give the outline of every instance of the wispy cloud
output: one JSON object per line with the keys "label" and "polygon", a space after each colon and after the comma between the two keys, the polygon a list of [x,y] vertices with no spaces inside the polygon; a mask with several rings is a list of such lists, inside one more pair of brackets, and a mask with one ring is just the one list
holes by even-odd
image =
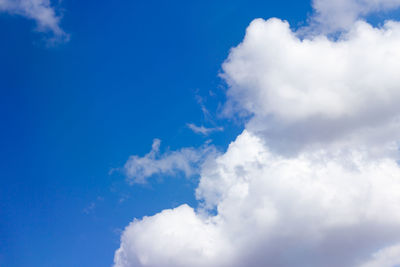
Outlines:
{"label": "wispy cloud", "polygon": [[83,213],[88,214],[92,213],[94,210],[96,206],[96,203],[95,202],[91,202],[88,206],[83,209]]}
{"label": "wispy cloud", "polygon": [[347,30],[352,27],[353,23],[357,20],[373,13],[392,10],[398,8],[400,5],[400,0],[313,0],[312,4],[315,11],[314,15],[311,18],[311,28],[319,32],[323,32],[327,33],[344,30]]}
{"label": "wispy cloud", "polygon": [[400,260],[400,244],[395,244],[395,245],[382,249],[377,252],[373,254],[372,259],[361,266],[362,267],[392,267],[399,266]]}
{"label": "wispy cloud", "polygon": [[69,37],[60,26],[61,15],[57,14],[55,8],[51,4],[50,0],[0,0],[0,12],[5,12],[14,15],[19,15],[24,17],[35,21],[37,25],[36,30],[40,32],[51,33],[52,37],[48,39],[49,43],[64,41],[68,41]]}
{"label": "wispy cloud", "polygon": [[204,135],[206,136],[214,132],[216,132],[223,131],[223,127],[216,127],[208,128],[201,125],[202,126],[198,126],[192,123],[188,123],[187,126],[189,128],[195,133]]}
{"label": "wispy cloud", "polygon": [[83,210],[83,213],[88,214],[94,213],[94,212],[96,208],[99,203],[104,201],[104,198],[100,196],[98,196],[95,201],[90,202]]}
{"label": "wispy cloud", "polygon": [[190,177],[199,173],[200,165],[208,159],[208,157],[216,154],[216,149],[212,146],[207,144],[199,148],[185,148],[175,151],[168,151],[164,153],[160,153],[160,147],[161,141],[156,138],[153,142],[151,151],[142,157],[135,155],[131,156],[124,166],[124,171],[126,175],[131,183],[146,183],[147,179],[155,175],[176,175],[179,173],[183,173],[186,177]]}
{"label": "wispy cloud", "polygon": [[199,95],[196,95],[196,100],[200,107],[203,114],[203,116],[206,121],[210,121],[213,122],[213,119],[211,114],[208,109],[207,109],[205,105],[205,101],[203,97]]}

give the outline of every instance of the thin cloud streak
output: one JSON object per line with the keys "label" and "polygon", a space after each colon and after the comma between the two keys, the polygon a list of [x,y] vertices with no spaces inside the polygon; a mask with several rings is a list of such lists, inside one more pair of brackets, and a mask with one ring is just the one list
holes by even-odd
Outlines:
{"label": "thin cloud streak", "polygon": [[218,132],[223,131],[223,127],[217,127],[209,128],[202,126],[204,125],[198,126],[192,123],[188,123],[187,126],[190,129],[195,133],[200,134],[207,136],[214,132]]}
{"label": "thin cloud streak", "polygon": [[174,151],[167,151],[163,153],[160,153],[160,147],[161,141],[158,139],[154,139],[151,151],[142,157],[135,155],[131,156],[125,164],[123,170],[128,179],[129,182],[133,184],[145,184],[149,178],[158,175],[164,175],[173,176],[182,173],[188,178],[199,174],[201,164],[208,160],[211,157],[215,157],[217,153],[216,149],[212,146],[207,144],[199,148],[184,148]]}
{"label": "thin cloud streak", "polygon": [[34,20],[36,23],[36,31],[46,33],[51,33],[53,37],[49,38],[48,41],[49,44],[57,42],[61,42],[68,41],[69,37],[60,26],[61,16],[57,13],[55,9],[51,4],[50,0],[0,0],[0,12],[5,12],[14,15],[18,15],[30,19]]}

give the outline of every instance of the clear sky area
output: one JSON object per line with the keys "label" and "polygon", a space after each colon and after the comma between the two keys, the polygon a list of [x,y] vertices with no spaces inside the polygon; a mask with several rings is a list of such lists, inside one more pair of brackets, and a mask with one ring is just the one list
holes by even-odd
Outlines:
{"label": "clear sky area", "polygon": [[9,267],[134,267],[225,267],[393,267],[400,263],[400,173],[398,147],[400,136],[400,45],[400,0],[333,1],[259,0],[150,1],[0,0],[0,266]]}

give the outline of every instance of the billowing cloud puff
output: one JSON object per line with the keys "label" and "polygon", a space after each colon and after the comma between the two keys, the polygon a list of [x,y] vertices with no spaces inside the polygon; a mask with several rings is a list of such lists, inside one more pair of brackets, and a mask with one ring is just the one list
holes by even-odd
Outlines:
{"label": "billowing cloud puff", "polygon": [[43,32],[52,32],[58,40],[68,40],[68,35],[64,32],[60,26],[60,16],[57,15],[54,9],[51,5],[50,0],[0,0],[0,11],[6,12],[26,17],[27,18],[35,20],[37,24],[37,30]]}
{"label": "billowing cloud puff", "polygon": [[232,50],[223,67],[223,76],[228,83],[226,115],[243,114],[249,119],[245,130],[230,145],[226,152],[202,164],[196,196],[200,203],[196,210],[185,205],[134,221],[123,231],[120,247],[115,255],[115,267],[141,266],[256,267],[264,266],[279,267],[362,267],[379,266],[392,267],[400,263],[400,174],[398,146],[399,135],[400,97],[400,23],[388,22],[381,28],[375,28],[364,22],[357,22],[352,29],[333,41],[323,35],[299,39],[286,22],[276,19],[266,21],[258,19],[252,22],[242,43]]}
{"label": "billowing cloud puff", "polygon": [[400,23],[389,21],[379,30],[364,22],[357,22],[351,31],[344,34],[337,41],[333,41],[322,35],[309,39],[299,39],[286,22],[276,19],[266,21],[259,19],[252,22],[242,43],[231,51],[228,60],[223,64],[224,76],[229,83],[227,113],[240,112],[254,115],[246,127],[255,132],[262,132],[274,147],[283,146],[292,151],[296,147],[311,144],[322,143],[324,147],[329,143],[353,140],[363,144],[382,146],[396,139],[400,130],[398,117],[400,113],[400,76],[398,71],[400,67]]}
{"label": "billowing cloud puff", "polygon": [[115,259],[115,266],[162,266],[166,267],[181,266],[221,266],[228,258],[225,254],[230,245],[222,234],[222,229],[216,225],[212,218],[204,218],[195,213],[193,209],[185,204],[172,210],[165,210],[155,216],[142,218],[144,219],[140,221],[134,221],[126,229],[123,235],[120,249],[116,252]]}

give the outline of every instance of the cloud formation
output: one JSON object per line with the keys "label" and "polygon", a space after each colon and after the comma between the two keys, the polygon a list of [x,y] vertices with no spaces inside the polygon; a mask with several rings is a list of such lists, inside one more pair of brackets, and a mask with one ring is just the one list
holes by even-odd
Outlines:
{"label": "cloud formation", "polygon": [[400,0],[334,0],[336,1],[328,0],[313,0],[312,4],[316,14],[311,19],[311,26],[316,30],[327,33],[344,30],[351,28],[355,21],[370,14],[385,11],[389,11],[398,8],[400,5]]}
{"label": "cloud formation", "polygon": [[247,31],[244,41],[237,47],[233,49],[223,66],[224,72],[223,76],[230,86],[227,93],[228,99],[225,112],[231,115],[237,113],[251,114],[253,116],[245,127],[251,131],[263,134],[273,148],[281,150],[288,149],[292,151],[302,148],[320,144],[324,147],[331,144],[355,142],[378,149],[397,140],[399,130],[400,98],[399,84],[400,54],[398,50],[400,43],[400,23],[389,20],[381,29],[375,28],[365,22],[358,21],[351,30],[345,33],[335,42],[323,35],[301,40],[290,29],[288,23],[277,19],[263,20],[259,19],[252,22]]}
{"label": "cloud formation", "polygon": [[[115,267],[138,266],[150,266],[154,267],[167,266],[230,266],[234,267],[247,266],[304,266],[351,267],[358,266],[381,246],[387,246],[400,240],[400,215],[398,211],[400,200],[400,169],[394,160],[386,158],[371,162],[362,151],[351,151],[347,155],[334,158],[322,152],[318,154],[308,152],[293,158],[287,158],[271,153],[261,138],[245,130],[229,147],[227,152],[202,169],[200,184],[196,192],[198,198],[202,203],[201,208],[196,212],[186,205],[170,210],[165,210],[157,215],[134,221],[125,229],[121,241],[121,246],[115,256]],[[217,210],[217,215],[209,215],[208,210]]]}
{"label": "cloud formation", "polygon": [[398,266],[398,265],[400,261],[400,244],[396,244],[398,245],[391,246],[383,249],[374,254],[371,260],[362,265],[362,267],[391,267]]}
{"label": "cloud formation", "polygon": [[[164,266],[225,267],[258,266],[290,267],[294,266],[305,267],[392,267],[400,264],[400,170],[399,163],[400,117],[400,79],[398,73],[400,66],[400,22],[388,21],[380,28],[375,28],[363,21],[357,21],[337,39],[331,40],[323,33],[300,39],[297,32],[292,31],[287,22],[277,19],[264,20],[258,19],[249,24],[244,41],[231,51],[223,67],[223,77],[229,85],[225,114],[230,116],[243,115],[249,118],[244,131],[230,145],[225,153],[205,162],[200,169],[200,179],[196,194],[199,204],[196,209],[185,205],[134,221],[123,231],[120,248],[115,253],[115,267],[141,266],[158,267]],[[359,11],[358,16],[366,13]]]}
{"label": "cloud formation", "polygon": [[51,41],[67,41],[69,37],[63,30],[60,26],[60,22],[61,18],[56,12],[54,8],[51,4],[50,0],[0,0],[0,12],[6,12],[10,14],[20,15],[29,19],[34,19],[37,25],[36,30],[40,32],[48,32],[52,33],[54,37]]}
{"label": "cloud formation", "polygon": [[161,154],[159,150],[161,142],[159,139],[154,139],[151,151],[142,157],[135,155],[131,156],[124,166],[124,171],[126,175],[131,183],[146,183],[149,178],[156,175],[176,175],[179,173],[183,173],[187,178],[199,173],[199,166],[210,157],[216,155],[215,147],[206,145],[197,149],[193,148],[185,148],[175,151],[168,151],[162,154]]}

